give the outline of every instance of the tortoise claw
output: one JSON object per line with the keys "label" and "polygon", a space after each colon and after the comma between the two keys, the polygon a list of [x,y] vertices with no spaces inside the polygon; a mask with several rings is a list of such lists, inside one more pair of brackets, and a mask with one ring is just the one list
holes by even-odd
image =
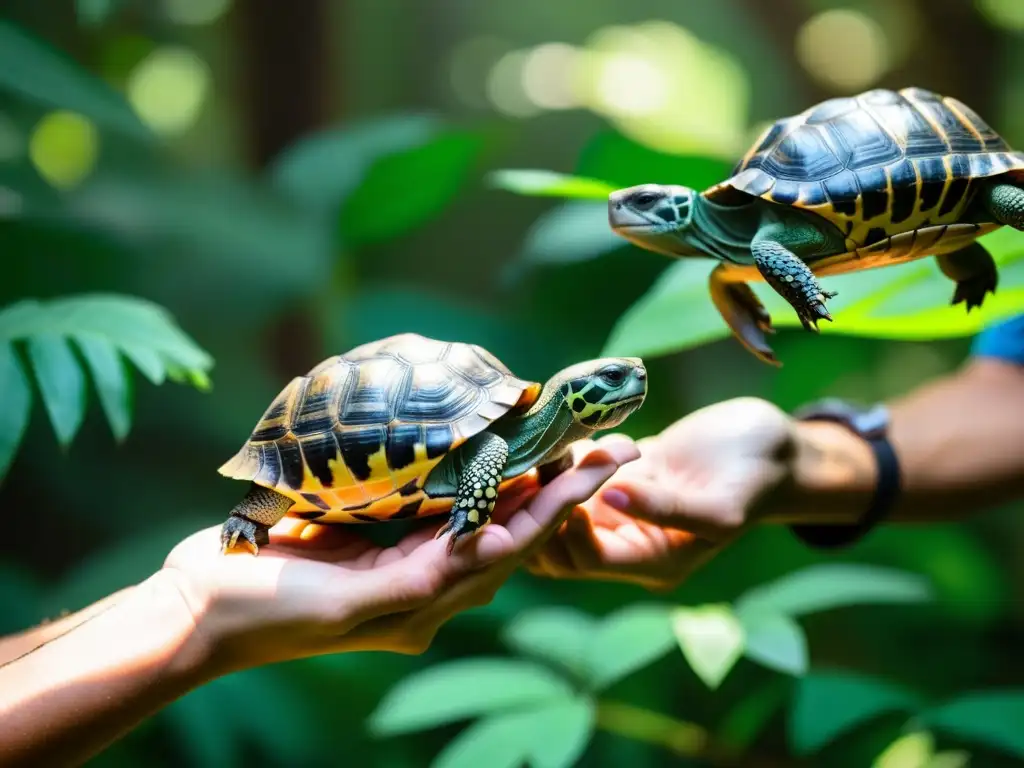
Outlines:
{"label": "tortoise claw", "polygon": [[266,527],[256,522],[237,515],[232,515],[223,524],[221,532],[221,551],[223,555],[236,547],[240,538],[248,544],[254,556],[258,555],[260,546],[269,544],[269,535]]}

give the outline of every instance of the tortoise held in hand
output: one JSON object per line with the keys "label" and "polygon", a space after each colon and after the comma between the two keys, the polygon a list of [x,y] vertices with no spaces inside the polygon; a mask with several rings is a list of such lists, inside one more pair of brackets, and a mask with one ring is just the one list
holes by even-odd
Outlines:
{"label": "tortoise held in hand", "polygon": [[268,529],[288,514],[316,522],[347,523],[395,520],[451,512],[439,535],[450,532],[449,555],[457,540],[486,524],[500,492],[511,481],[537,466],[542,481],[571,464],[569,443],[620,424],[644,402],[648,374],[638,358],[609,358],[580,363],[560,371],[544,384],[521,380],[489,352],[473,344],[444,342],[413,334],[402,334],[366,344],[322,362],[304,376],[293,379],[273,401],[240,451],[218,470],[225,476],[252,482],[249,491],[222,526],[222,546],[225,552],[243,538],[256,552],[269,541]]}
{"label": "tortoise held in hand", "polygon": [[684,187],[648,184],[615,191],[608,200],[611,229],[641,247],[670,256],[707,256],[721,261],[710,275],[710,296],[736,337],[761,360],[778,365],[764,333],[773,331],[768,313],[745,281],[762,279],[793,306],[805,329],[817,332],[818,319],[832,320],[825,301],[837,295],[820,287],[817,277],[894,264],[934,254],[942,272],[956,283],[952,304],[965,303],[968,312],[997,288],[997,270],[991,255],[975,239],[1006,224],[1024,230],[1024,153],[1015,151],[975,113],[958,100],[915,87],[897,91],[876,89],[851,97],[830,99],[795,116],[779,120],[769,127],[735,168],[730,178],[700,193]]}

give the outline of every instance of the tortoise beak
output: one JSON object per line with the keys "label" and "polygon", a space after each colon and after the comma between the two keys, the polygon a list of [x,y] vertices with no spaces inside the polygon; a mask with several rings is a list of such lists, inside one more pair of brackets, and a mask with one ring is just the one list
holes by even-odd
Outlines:
{"label": "tortoise beak", "polygon": [[608,204],[608,217],[610,227],[614,230],[643,228],[650,227],[656,223],[641,212],[636,210],[627,203],[630,196],[638,190],[638,186],[614,191],[609,195]]}

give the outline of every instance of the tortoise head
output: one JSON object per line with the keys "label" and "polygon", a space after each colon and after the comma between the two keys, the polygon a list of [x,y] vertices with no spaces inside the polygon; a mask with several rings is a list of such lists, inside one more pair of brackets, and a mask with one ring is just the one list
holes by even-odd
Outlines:
{"label": "tortoise head", "polygon": [[697,193],[690,188],[674,185],[644,184],[614,191],[609,195],[608,208],[609,224],[614,232],[642,248],[667,255],[678,256],[698,255],[702,252],[691,243],[692,237],[690,232]]}
{"label": "tortoise head", "polygon": [[557,390],[576,423],[591,431],[613,428],[621,424],[627,417],[641,406],[647,393],[647,372],[640,358],[603,358],[577,364],[565,369],[552,378],[548,385]]}

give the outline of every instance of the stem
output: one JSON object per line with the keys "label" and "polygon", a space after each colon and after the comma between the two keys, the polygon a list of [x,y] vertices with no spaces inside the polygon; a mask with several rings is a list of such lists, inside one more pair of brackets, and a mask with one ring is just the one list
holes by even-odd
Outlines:
{"label": "stem", "polygon": [[647,709],[620,702],[603,701],[598,703],[596,721],[598,727],[607,732],[660,747],[678,756],[699,759],[710,765],[722,768],[731,768],[741,765],[747,768],[773,768],[784,765],[771,759],[739,754],[737,750],[715,741],[711,733],[699,724],[681,720]]}

